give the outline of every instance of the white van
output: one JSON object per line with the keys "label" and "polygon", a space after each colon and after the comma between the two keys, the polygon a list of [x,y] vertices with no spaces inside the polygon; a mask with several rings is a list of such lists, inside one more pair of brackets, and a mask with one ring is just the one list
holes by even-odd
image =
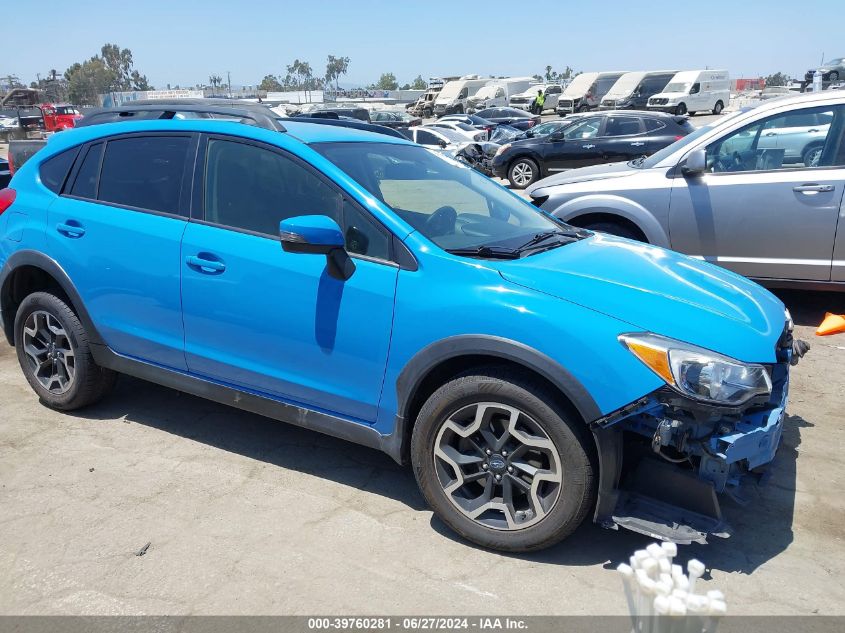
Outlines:
{"label": "white van", "polygon": [[646,109],[649,98],[664,91],[667,85],[677,73],[677,70],[661,70],[659,71],[639,71],[625,73],[617,80],[602,99],[598,109],[603,110],[631,109],[640,110]]}
{"label": "white van", "polygon": [[491,81],[490,79],[483,79],[476,75],[469,75],[453,81],[450,81],[444,85],[437,97],[434,104],[434,115],[438,117],[449,114],[466,112],[468,106],[467,102],[470,97],[474,96],[479,90]]}
{"label": "white van", "polygon": [[556,111],[561,117],[577,112],[586,112],[594,109],[598,106],[605,95],[621,76],[625,74],[625,71],[614,71],[610,72],[586,72],[578,74],[564,90],[557,104]]}
{"label": "white van", "polygon": [[522,92],[514,95],[510,97],[508,105],[512,108],[528,111],[532,111],[532,107],[535,102],[538,91],[542,90],[544,94],[545,98],[543,109],[546,110],[550,109],[554,110],[557,106],[560,97],[563,91],[563,87],[559,84],[535,83]]}
{"label": "white van", "polygon": [[728,70],[695,70],[678,72],[661,92],[649,98],[647,106],[648,110],[658,110],[680,115],[687,114],[692,115],[696,112],[703,111],[719,114],[730,101],[730,80]]}
{"label": "white van", "polygon": [[477,111],[488,108],[497,107],[507,107],[510,97],[526,90],[535,80],[531,77],[516,77],[514,78],[508,78],[492,80],[486,85],[479,89],[476,94],[468,99],[468,112]]}

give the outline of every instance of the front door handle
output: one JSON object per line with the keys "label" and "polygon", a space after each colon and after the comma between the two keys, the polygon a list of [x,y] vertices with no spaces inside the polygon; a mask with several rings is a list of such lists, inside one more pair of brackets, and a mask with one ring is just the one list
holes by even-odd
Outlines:
{"label": "front door handle", "polygon": [[56,231],[67,237],[75,239],[85,235],[85,229],[78,223],[72,220],[65,223],[60,223],[56,225]]}
{"label": "front door handle", "polygon": [[203,273],[210,274],[222,273],[226,268],[225,264],[221,261],[207,258],[200,255],[186,257],[186,264],[192,268],[196,269]]}
{"label": "front door handle", "polygon": [[793,191],[801,193],[810,194],[825,192],[833,192],[836,186],[828,184],[824,185],[818,184],[805,184],[793,187]]}
{"label": "front door handle", "polygon": [[632,146],[642,146],[646,144],[643,142],[633,142],[629,144]]}
{"label": "front door handle", "polygon": [[586,144],[588,145],[583,145],[582,148],[587,149],[591,149],[595,148],[595,145],[593,144]]}
{"label": "front door handle", "polygon": [[770,137],[776,136],[776,133],[774,132],[769,132],[765,134],[765,136]]}

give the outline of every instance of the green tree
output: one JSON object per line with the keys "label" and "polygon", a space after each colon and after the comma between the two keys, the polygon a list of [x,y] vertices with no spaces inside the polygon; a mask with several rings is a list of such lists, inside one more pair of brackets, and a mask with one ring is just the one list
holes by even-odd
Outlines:
{"label": "green tree", "polygon": [[350,61],[350,57],[336,57],[328,54],[325,75],[325,82],[330,85],[334,80],[335,90],[339,90],[339,77],[347,74],[348,68]]}
{"label": "green tree", "polygon": [[267,92],[273,92],[282,91],[283,87],[276,75],[268,74],[262,80],[258,87],[259,90]]}
{"label": "green tree", "polygon": [[217,89],[222,85],[222,77],[216,74],[212,74],[214,75],[209,76],[209,83],[212,91],[215,95],[217,93]]}
{"label": "green tree", "polygon": [[427,87],[427,82],[423,79],[421,75],[419,75],[412,81],[410,89],[417,90],[425,90]]}
{"label": "green tree", "polygon": [[97,105],[99,101],[98,96],[107,92],[135,90],[142,91],[153,89],[146,77],[134,68],[132,54],[129,49],[121,49],[117,44],[106,44],[101,49],[101,55],[96,55],[85,61],[74,63],[65,71],[64,76],[67,81],[68,98],[73,102],[82,105]]}
{"label": "green tree", "polygon": [[388,90],[396,90],[399,84],[394,74],[389,72],[386,72],[381,75],[378,81],[375,85],[375,89]]}
{"label": "green tree", "polygon": [[784,73],[780,72],[776,72],[776,73],[769,75],[765,78],[765,86],[785,86],[789,84],[792,80],[789,76]]}

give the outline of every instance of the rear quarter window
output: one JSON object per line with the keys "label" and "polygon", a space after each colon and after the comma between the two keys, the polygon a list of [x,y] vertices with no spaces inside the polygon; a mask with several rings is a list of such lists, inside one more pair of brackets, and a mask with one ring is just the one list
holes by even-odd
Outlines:
{"label": "rear quarter window", "polygon": [[42,184],[54,193],[59,194],[62,188],[75,159],[79,152],[79,146],[60,153],[48,159],[41,164],[39,169],[39,173]]}

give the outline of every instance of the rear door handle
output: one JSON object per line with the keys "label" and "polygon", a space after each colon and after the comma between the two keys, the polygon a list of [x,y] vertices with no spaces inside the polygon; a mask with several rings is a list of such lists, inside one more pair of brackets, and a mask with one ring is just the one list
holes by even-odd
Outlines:
{"label": "rear door handle", "polygon": [[588,145],[583,145],[582,148],[586,149],[590,149],[595,148],[595,145],[593,144],[586,144]]}
{"label": "rear door handle", "polygon": [[823,192],[833,192],[836,186],[828,184],[824,185],[816,184],[805,184],[793,187],[793,191],[801,193],[813,194]]}
{"label": "rear door handle", "polygon": [[70,238],[79,238],[85,235],[85,229],[77,223],[73,221],[69,221],[66,223],[60,223],[55,226],[58,233]]}
{"label": "rear door handle", "polygon": [[186,263],[187,265],[204,273],[209,274],[222,273],[226,268],[225,264],[221,261],[207,258],[200,255],[186,257]]}
{"label": "rear door handle", "polygon": [[643,142],[633,142],[629,144],[632,146],[642,146],[646,144]]}

